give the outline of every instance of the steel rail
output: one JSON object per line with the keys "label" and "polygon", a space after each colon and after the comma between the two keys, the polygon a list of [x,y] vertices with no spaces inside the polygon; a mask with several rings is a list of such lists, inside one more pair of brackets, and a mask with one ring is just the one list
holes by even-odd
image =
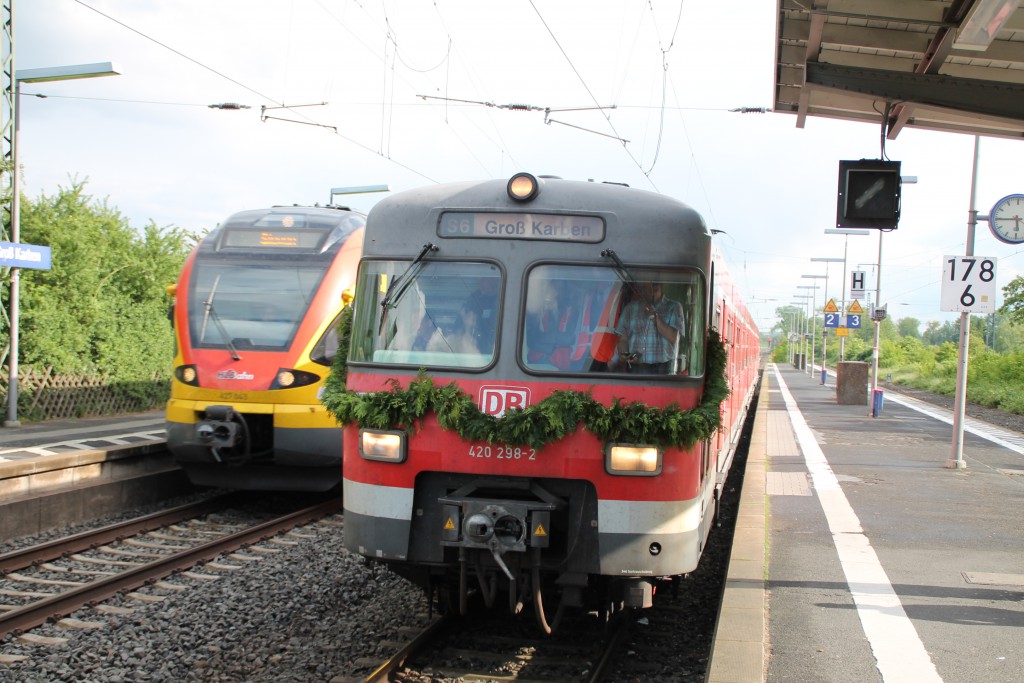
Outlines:
{"label": "steel rail", "polygon": [[390,680],[390,675],[403,665],[406,660],[432,641],[452,623],[454,619],[453,613],[450,612],[439,617],[408,642],[395,654],[364,679],[364,683],[382,683]]}
{"label": "steel rail", "polygon": [[336,512],[342,507],[342,500],[337,498],[260,524],[118,574],[22,607],[0,615],[0,637],[40,625],[52,617],[62,617],[88,604],[103,600],[123,591],[138,587],[148,582],[165,577],[180,569],[190,567],[200,562],[271,537],[284,531]]}
{"label": "steel rail", "polygon": [[133,535],[156,529],[239,503],[247,497],[241,491],[176,507],[61,538],[37,545],[0,554],[0,574],[22,569],[38,563],[50,561],[66,555],[97,547]]}
{"label": "steel rail", "polygon": [[628,613],[619,615],[614,631],[609,639],[602,655],[586,679],[587,683],[597,683],[605,679],[609,667],[618,651],[621,644],[638,617],[636,609],[628,608]]}

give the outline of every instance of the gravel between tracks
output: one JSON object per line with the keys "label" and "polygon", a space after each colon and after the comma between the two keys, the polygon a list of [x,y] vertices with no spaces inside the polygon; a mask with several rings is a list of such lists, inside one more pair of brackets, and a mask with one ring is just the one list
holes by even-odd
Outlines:
{"label": "gravel between tracks", "polygon": [[[0,681],[48,682],[63,681],[110,683],[146,681],[293,681],[300,682],[341,680],[361,670],[356,660],[382,653],[382,641],[398,640],[398,629],[424,619],[413,614],[425,611],[426,603],[419,590],[389,573],[368,569],[361,559],[342,549],[342,526],[303,528],[296,544],[238,571],[197,570],[222,577],[214,582],[173,576],[169,580],[189,587],[179,592],[148,587],[141,592],[168,596],[162,603],[143,603],[127,597],[112,599],[104,604],[132,607],[130,615],[101,614],[91,609],[79,610],[73,617],[105,624],[102,628],[83,630],[47,625],[32,633],[69,639],[66,644],[49,646],[21,642],[9,636],[0,642],[0,655],[28,655],[31,659],[0,666]],[[238,566],[244,562],[222,559]]]}

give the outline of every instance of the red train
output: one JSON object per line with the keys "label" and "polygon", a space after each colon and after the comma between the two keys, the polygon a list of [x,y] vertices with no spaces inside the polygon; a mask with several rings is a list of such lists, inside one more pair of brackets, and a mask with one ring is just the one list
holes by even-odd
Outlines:
{"label": "red train", "polygon": [[356,284],[347,363],[336,362],[323,401],[343,424],[345,539],[347,548],[384,564],[465,612],[471,593],[490,605],[507,599],[513,611],[530,602],[543,629],[552,629],[551,606],[597,608],[607,614],[624,606],[649,607],[657,580],[689,573],[698,565],[758,375],[758,332],[722,264],[713,254],[711,234],[700,215],[678,200],[617,184],[569,181],[520,173],[507,180],[441,185],[397,194],[382,201],[368,214],[365,245]]}
{"label": "red train", "polygon": [[305,207],[293,206],[244,211],[234,214],[199,243],[184,265],[178,283],[173,287],[176,345],[171,392],[166,411],[167,445],[193,483],[234,489],[327,491],[341,482],[340,428],[319,400],[338,346],[337,323],[342,309],[350,299],[362,243],[365,215],[340,207]]}

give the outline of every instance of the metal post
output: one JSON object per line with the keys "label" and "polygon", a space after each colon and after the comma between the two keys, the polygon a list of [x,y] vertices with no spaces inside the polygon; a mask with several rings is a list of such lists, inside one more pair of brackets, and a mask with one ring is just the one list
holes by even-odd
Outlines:
{"label": "metal post", "polygon": [[[845,322],[847,314],[845,296],[848,284],[846,279],[847,269],[848,239],[848,234],[844,238],[843,276],[841,282],[841,298],[840,311],[841,321]],[[845,361],[845,336],[840,336],[840,342],[839,361]],[[846,327],[847,332],[849,328]]]}
{"label": "metal post", "polygon": [[811,312],[812,320],[812,324],[810,340],[810,362],[808,366],[808,374],[813,377],[813,362],[815,355],[816,317],[816,303],[815,292],[817,288],[816,284],[812,290]]}
{"label": "metal post", "polygon": [[[970,312],[962,312],[960,318],[959,348],[951,455],[944,465],[948,469],[966,469],[966,464],[963,458],[963,425],[965,413],[969,351],[970,322],[971,316]],[[974,147],[966,251],[965,256],[974,256],[975,228],[977,221],[977,212],[975,206],[978,160],[979,162],[980,137],[976,134]]]}
{"label": "metal post", "polygon": [[[824,320],[823,323],[822,359],[821,372],[821,385],[825,386],[827,375],[826,363],[827,357],[827,327],[824,326]],[[827,303],[829,301],[828,296],[828,266],[826,263],[826,270],[824,294],[823,301]]]}
{"label": "metal post", "polygon": [[[878,374],[880,350],[880,331],[881,321],[876,319],[874,323],[874,342],[872,358],[872,417],[877,418],[881,414],[882,400],[878,386]],[[876,276],[876,290],[875,305],[876,309],[880,307],[880,289],[882,254],[882,238],[884,233],[880,229],[879,234],[878,257]]]}
{"label": "metal post", "polygon": [[[9,304],[9,350],[8,395],[7,418],[4,422],[5,427],[20,427],[18,416],[19,371],[19,316],[20,268],[11,266],[10,273]],[[20,242],[20,184],[19,153],[20,107],[20,83],[16,77],[13,79],[14,97],[14,122],[11,146],[12,151],[11,214],[11,242],[16,244]]]}
{"label": "metal post", "polygon": [[[20,85],[22,81],[33,83],[99,77],[119,74],[114,63],[107,62],[25,70],[20,76],[18,71],[12,71],[12,86],[14,93],[12,152],[11,242],[16,244],[20,242],[19,134],[20,128]],[[12,266],[10,289],[10,337],[8,395],[8,416],[4,427],[20,427],[17,409],[19,382],[19,370],[18,365],[20,268]]]}

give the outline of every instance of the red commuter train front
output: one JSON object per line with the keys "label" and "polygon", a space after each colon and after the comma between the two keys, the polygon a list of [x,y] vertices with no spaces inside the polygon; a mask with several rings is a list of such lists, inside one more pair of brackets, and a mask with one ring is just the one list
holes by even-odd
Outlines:
{"label": "red commuter train front", "polygon": [[[347,367],[336,364],[334,373],[347,373],[347,386],[329,389],[324,403],[344,424],[344,488],[347,547],[464,604],[472,589],[490,605],[501,592],[513,608],[531,600],[546,628],[543,599],[564,605],[647,606],[657,579],[684,574],[695,569],[711,526],[731,429],[717,449],[712,441],[720,425],[727,363],[748,353],[732,340],[729,354],[708,323],[741,304],[715,300],[710,236],[698,214],[675,200],[625,187],[533,178],[522,173],[511,181],[447,186],[400,194],[381,202],[368,216],[365,252],[357,281]],[[732,389],[750,397],[757,363],[730,377]],[[517,182],[526,182],[527,192],[516,194]]]}

